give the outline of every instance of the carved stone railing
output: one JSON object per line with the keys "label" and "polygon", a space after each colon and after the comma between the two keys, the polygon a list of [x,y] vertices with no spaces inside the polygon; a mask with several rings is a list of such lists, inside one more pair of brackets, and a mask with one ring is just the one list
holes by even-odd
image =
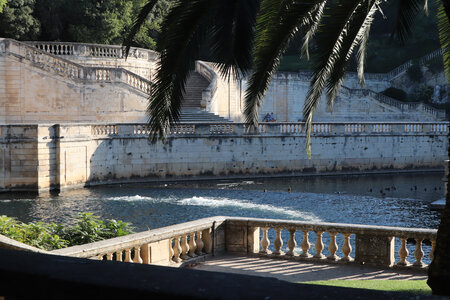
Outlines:
{"label": "carved stone railing", "polygon": [[[125,54],[123,46],[109,45],[93,44],[81,43],[59,42],[27,41],[26,43],[35,47],[38,49],[54,55],[61,56],[95,57],[96,58],[110,58],[121,59],[125,58],[124,54]],[[159,55],[157,52],[147,49],[131,47],[128,57],[133,58],[154,61],[158,59]]]}
{"label": "carved stone railing", "polygon": [[[421,135],[425,134],[440,135],[447,135],[448,131],[449,122],[339,122],[330,122],[328,123],[313,123],[312,132],[312,136],[329,136],[364,135],[376,135],[380,134],[399,135],[414,134]],[[240,136],[254,135],[265,136],[305,136],[305,123],[301,122],[285,122],[281,123],[275,122],[270,122],[266,123],[259,123],[256,128],[243,123],[180,123],[172,125],[168,130],[169,137],[186,136]],[[137,124],[99,124],[91,125],[92,136],[111,137],[138,137],[147,138],[152,133],[147,124],[143,123]]]}
{"label": "carved stone railing", "polygon": [[361,97],[368,96],[380,102],[396,108],[403,112],[413,112],[419,110],[431,115],[438,119],[444,119],[446,115],[445,110],[441,109],[437,109],[427,104],[420,102],[408,102],[406,103],[368,89],[351,89],[346,87],[342,87],[341,91],[348,96],[357,96]]}
{"label": "carved stone railing", "polygon": [[224,245],[219,236],[223,237],[223,233],[218,234],[226,218],[221,217],[213,217],[156,229],[88,244],[51,251],[52,254],[101,260],[109,260],[133,263],[153,264],[168,265],[199,256],[204,256],[210,253],[224,252]]}
{"label": "carved stone railing", "polygon": [[[59,76],[77,81],[90,82],[116,82],[121,83],[138,90],[143,93],[149,94],[152,83],[146,79],[122,68],[87,67],[73,62],[64,58],[54,55],[27,44],[9,39],[4,39],[0,41],[0,53],[5,53],[30,62],[33,66],[41,69],[45,71]],[[68,48],[64,48],[64,51],[69,51]]]}
{"label": "carved stone railing", "polygon": [[218,83],[218,79],[216,74],[212,68],[205,62],[201,61],[196,61],[195,71],[202,75],[206,79],[209,81],[209,85],[202,93],[202,99],[201,106],[207,109],[207,111],[211,111],[211,107],[214,106],[214,102],[217,100],[215,96],[216,96],[217,87]]}
{"label": "carved stone railing", "polygon": [[[413,65],[414,61],[415,60],[410,60],[405,63],[399,66],[388,73],[386,74],[389,76],[389,80],[393,79],[399,75],[405,72]],[[434,51],[419,59],[418,62],[419,66],[424,64],[428,61],[441,55],[442,55],[442,49],[438,49]]]}
{"label": "carved stone railing", "polygon": [[[203,257],[208,254],[239,253],[254,256],[310,261],[310,262],[351,263],[374,265],[388,268],[392,267],[399,268],[411,267],[423,270],[427,265],[424,261],[433,261],[436,244],[437,230],[430,229],[410,228],[332,223],[324,223],[283,220],[230,217],[211,217],[203,219],[82,245],[51,251],[47,253],[58,255],[143,264],[172,265],[188,261],[198,256]],[[6,243],[0,243],[0,247],[28,251],[39,250],[5,238]]]}
{"label": "carved stone railing", "polygon": [[[428,256],[432,262],[436,241],[437,230],[427,229],[405,228],[348,224],[328,223],[319,223],[261,219],[228,218],[226,227],[227,245],[228,252],[245,252],[259,256],[268,256],[274,258],[304,260],[314,262],[326,261],[375,265],[387,267],[406,267],[411,266],[419,268],[423,268],[427,266],[424,262],[423,242],[427,241],[431,246]],[[415,248],[412,260],[407,245],[408,240],[414,240]],[[300,252],[297,252],[297,240],[296,235],[301,236]],[[312,235],[316,241],[313,246],[310,241]],[[396,238],[398,246],[396,252],[395,243]],[[324,245],[325,234],[328,242]],[[243,231],[245,236],[239,238]],[[350,242],[354,237],[355,243]],[[341,254],[337,251],[341,249]]]}

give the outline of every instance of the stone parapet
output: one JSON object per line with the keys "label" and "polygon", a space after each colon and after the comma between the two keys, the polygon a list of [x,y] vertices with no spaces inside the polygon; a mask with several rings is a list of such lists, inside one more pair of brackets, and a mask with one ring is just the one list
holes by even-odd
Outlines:
{"label": "stone parapet", "polygon": [[[427,241],[431,246],[427,254],[432,262],[436,243],[437,230],[416,228],[408,228],[351,224],[294,221],[284,220],[217,216],[151,230],[83,245],[51,251],[48,253],[56,255],[145,264],[171,265],[176,266],[209,254],[218,255],[225,253],[237,253],[254,256],[270,257],[276,259],[285,259],[307,261],[315,263],[348,263],[374,265],[386,268],[414,268],[422,271],[428,266],[423,262],[425,255],[422,242]],[[0,248],[9,248],[27,251],[37,251],[38,249],[16,242],[0,236]],[[411,256],[407,244],[408,238],[415,241],[414,252]],[[302,237],[298,249],[296,233]],[[396,239],[399,246],[397,252],[395,248]],[[310,242],[310,238],[314,238],[314,245]],[[355,244],[350,240],[355,239]],[[413,261],[409,261],[413,256]]]}

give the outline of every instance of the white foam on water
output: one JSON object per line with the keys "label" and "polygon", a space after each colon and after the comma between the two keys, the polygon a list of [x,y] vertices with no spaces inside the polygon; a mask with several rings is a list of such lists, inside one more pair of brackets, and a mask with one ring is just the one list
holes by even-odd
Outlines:
{"label": "white foam on water", "polygon": [[218,208],[221,207],[236,207],[246,209],[251,209],[281,214],[300,219],[310,221],[321,222],[321,219],[312,213],[303,212],[287,208],[281,207],[265,204],[260,204],[248,202],[243,200],[223,198],[213,198],[199,197],[193,196],[195,197],[183,199],[178,201],[179,204],[184,205],[202,206]]}
{"label": "white foam on water", "polygon": [[115,201],[135,202],[142,201],[159,202],[158,199],[157,199],[150,197],[149,197],[137,195],[133,196],[126,196],[114,197],[108,198],[108,200]]}

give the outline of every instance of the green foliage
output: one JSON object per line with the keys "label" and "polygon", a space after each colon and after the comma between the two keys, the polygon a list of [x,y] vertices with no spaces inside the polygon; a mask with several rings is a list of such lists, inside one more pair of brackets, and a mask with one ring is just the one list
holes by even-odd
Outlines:
{"label": "green foliage", "polygon": [[0,14],[3,10],[3,7],[7,4],[7,0],[0,0]]}
{"label": "green foliage", "polygon": [[425,65],[432,74],[436,74],[443,71],[444,69],[443,59],[442,56],[438,56],[426,62]]}
{"label": "green foliage", "polygon": [[122,221],[109,220],[105,223],[91,213],[80,213],[76,218],[76,222],[74,226],[65,226],[53,223],[47,224],[40,222],[32,222],[27,224],[20,222],[14,218],[4,216],[0,216],[0,234],[4,235],[10,238],[35,247],[46,250],[51,250],[63,248],[69,246],[80,245],[97,241],[125,235],[132,233],[133,229],[130,224]]}
{"label": "green foliage", "polygon": [[430,103],[433,95],[433,87],[422,84],[423,85],[420,85],[416,88],[414,90],[410,95],[410,97],[411,101],[416,102],[421,102]]}
{"label": "green foliage", "polygon": [[408,69],[406,73],[410,80],[411,80],[418,83],[422,81],[423,77],[423,75],[422,70],[420,65],[415,63],[409,68]]}
{"label": "green foliage", "polygon": [[40,23],[32,14],[34,10],[35,0],[9,0],[7,4],[3,9],[3,11],[0,15],[0,36],[20,40],[31,40],[37,38],[40,30]]}
{"label": "green foliage", "polygon": [[[130,0],[132,1],[118,0],[99,1],[93,0],[81,0],[77,1],[69,0],[36,0],[36,4],[35,15],[41,23],[41,31],[40,40],[54,40],[76,42],[107,44],[122,44],[125,35],[131,28],[134,21],[134,17],[142,6],[148,1],[144,0]],[[154,49],[156,44],[155,40],[160,31],[160,26],[163,17],[167,12],[170,6],[170,0],[159,1],[153,12],[146,19],[143,25],[137,33],[134,39],[133,46],[136,46]]]}
{"label": "green foliage", "polygon": [[389,97],[402,101],[406,101],[407,99],[407,93],[401,89],[393,88],[395,87],[390,87],[381,93]]}
{"label": "green foliage", "polygon": [[59,249],[67,246],[67,241],[60,237],[55,232],[55,224],[45,224],[41,222],[32,222],[28,224],[22,223],[13,218],[5,216],[0,216],[0,233],[10,238],[35,247],[47,250]]}

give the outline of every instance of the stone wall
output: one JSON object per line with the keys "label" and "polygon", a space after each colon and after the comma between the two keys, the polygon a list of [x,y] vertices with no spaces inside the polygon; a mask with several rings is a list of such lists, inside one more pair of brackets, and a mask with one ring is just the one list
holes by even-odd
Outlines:
{"label": "stone wall", "polygon": [[45,190],[117,182],[134,182],[164,179],[179,179],[192,177],[227,176],[239,175],[243,176],[347,171],[354,172],[391,169],[398,170],[424,168],[441,168],[443,160],[447,159],[447,123],[319,123],[314,125],[312,143],[312,158],[308,159],[305,152],[305,139],[303,123],[279,124],[261,124],[256,132],[242,124],[190,124],[173,127],[166,143],[152,143],[148,138],[148,131],[145,125],[138,124],[102,125],[75,124],[47,125],[1,125],[0,146],[0,190]]}

